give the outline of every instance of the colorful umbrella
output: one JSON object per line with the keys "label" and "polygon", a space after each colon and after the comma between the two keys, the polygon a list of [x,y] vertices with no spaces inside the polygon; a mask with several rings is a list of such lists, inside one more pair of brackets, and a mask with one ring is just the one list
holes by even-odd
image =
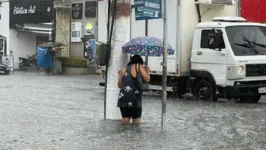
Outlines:
{"label": "colorful umbrella", "polygon": [[[158,39],[154,37],[138,37],[131,40],[124,45],[122,47],[122,51],[126,53],[132,54],[136,54],[142,56],[159,56],[163,55],[164,48],[163,44],[163,40]],[[175,51],[169,44],[168,46],[168,55],[174,55],[174,51]]]}

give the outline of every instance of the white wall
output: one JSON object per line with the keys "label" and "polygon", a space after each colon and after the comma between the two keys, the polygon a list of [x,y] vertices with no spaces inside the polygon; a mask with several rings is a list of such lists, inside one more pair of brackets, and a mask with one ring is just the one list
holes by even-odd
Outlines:
{"label": "white wall", "polygon": [[28,55],[30,56],[36,53],[36,35],[35,35],[31,33],[24,33],[22,32],[18,34],[18,32],[14,30],[10,30],[10,35],[9,39],[10,43],[10,50],[14,51],[13,52],[14,58],[14,69],[19,69],[19,61],[18,57],[25,57]]}
{"label": "white wall", "polygon": [[[182,38],[182,46],[181,63],[182,61],[181,68],[181,72],[185,73],[185,74],[189,72],[189,66],[188,59],[189,59],[191,55],[192,45],[193,35],[195,26],[198,24],[198,17],[194,0],[181,0],[181,17]],[[234,6],[211,5],[204,4],[200,4],[200,10],[202,15],[205,11],[206,12],[202,17],[202,22],[205,21],[211,21],[214,17],[219,16],[236,16],[236,7]]]}
{"label": "white wall", "polygon": [[107,20],[108,16],[108,0],[103,0],[105,1],[98,1],[98,13],[99,11],[98,18],[98,41],[103,42],[107,42],[107,26],[108,18]]}
{"label": "white wall", "polygon": [[29,33],[18,33],[17,31],[10,29],[9,28],[9,2],[3,2],[0,11],[1,9],[1,15],[2,17],[0,21],[0,35],[5,36],[7,39],[7,54],[9,54],[11,50],[13,51],[14,59],[14,69],[19,69],[19,62],[18,57],[25,57],[28,55],[32,55],[36,53],[36,35]]}
{"label": "white wall", "polygon": [[2,7],[0,9],[1,14],[0,25],[0,35],[1,35],[7,38],[7,54],[9,54],[9,44],[10,46],[8,38],[9,36],[9,2],[2,2]]}

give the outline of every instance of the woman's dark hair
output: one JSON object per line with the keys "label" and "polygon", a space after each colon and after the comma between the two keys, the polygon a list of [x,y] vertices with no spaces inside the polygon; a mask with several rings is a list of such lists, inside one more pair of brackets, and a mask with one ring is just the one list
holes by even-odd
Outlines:
{"label": "woman's dark hair", "polygon": [[137,64],[144,64],[142,57],[138,55],[135,55],[131,57],[129,62],[128,65]]}

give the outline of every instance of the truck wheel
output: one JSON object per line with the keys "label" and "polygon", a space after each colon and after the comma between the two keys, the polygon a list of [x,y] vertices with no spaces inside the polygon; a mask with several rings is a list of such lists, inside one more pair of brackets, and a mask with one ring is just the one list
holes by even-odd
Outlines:
{"label": "truck wheel", "polygon": [[193,94],[196,100],[213,101],[217,101],[217,96],[215,96],[213,87],[209,81],[205,80],[200,80],[200,81],[196,83],[194,90],[194,93]]}
{"label": "truck wheel", "polygon": [[261,98],[261,95],[256,95],[254,96],[240,97],[239,102],[242,103],[258,103]]}

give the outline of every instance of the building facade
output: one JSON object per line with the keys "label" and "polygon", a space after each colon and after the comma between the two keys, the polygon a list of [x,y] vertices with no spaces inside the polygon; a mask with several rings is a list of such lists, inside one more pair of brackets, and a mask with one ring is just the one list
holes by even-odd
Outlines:
{"label": "building facade", "polygon": [[72,0],[72,24],[71,28],[72,32],[70,55],[70,57],[83,57],[84,55],[84,45],[81,40],[80,38],[84,36],[86,33],[86,28],[87,24],[91,24],[93,28],[92,30],[95,36],[96,41],[98,38],[98,27],[97,23],[98,10],[97,5],[98,7],[98,1],[94,0]]}
{"label": "building facade", "polygon": [[[19,61],[18,57],[25,57],[30,56],[36,54],[36,46],[38,43],[38,39],[45,41],[49,38],[49,34],[51,34],[52,29],[51,25],[52,15],[52,0],[39,0],[35,1],[23,0],[10,0],[8,1],[4,1],[1,3],[0,10],[1,15],[0,24],[0,39],[5,39],[5,44],[0,44],[1,45],[5,45],[0,55],[8,55],[12,53],[14,56],[14,69],[19,69]],[[46,23],[48,24],[41,24]]]}

